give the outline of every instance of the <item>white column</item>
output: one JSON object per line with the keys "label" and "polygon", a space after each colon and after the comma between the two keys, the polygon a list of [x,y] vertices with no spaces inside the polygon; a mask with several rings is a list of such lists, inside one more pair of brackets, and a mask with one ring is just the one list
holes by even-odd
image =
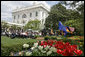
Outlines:
{"label": "white column", "polygon": [[42,10],[40,10],[38,16],[39,14],[39,19],[41,23],[39,27],[40,27],[41,30],[42,28]]}
{"label": "white column", "polygon": [[40,9],[39,16],[40,21],[42,18],[42,11]]}

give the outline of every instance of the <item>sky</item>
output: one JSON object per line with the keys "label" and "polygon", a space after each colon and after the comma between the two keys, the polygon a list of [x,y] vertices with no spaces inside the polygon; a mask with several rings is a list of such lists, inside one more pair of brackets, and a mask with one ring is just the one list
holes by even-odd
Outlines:
{"label": "sky", "polygon": [[[34,1],[1,1],[1,20],[4,20],[8,22],[12,22],[13,18],[12,20],[12,10],[16,9],[17,7],[20,8],[26,7],[32,5]],[[56,4],[60,1],[36,1],[36,3],[43,3],[44,4],[49,8],[55,4]]]}
{"label": "sky", "polygon": [[[25,7],[30,6],[32,5],[34,1],[5,1],[1,1],[1,20],[4,20],[8,22],[12,22],[13,21],[12,16],[12,10],[16,9],[17,8],[21,8]],[[58,1],[35,1],[37,3],[41,3],[45,4],[48,8],[50,8],[54,5],[60,2]],[[65,8],[70,8],[68,6]],[[70,2],[69,0],[68,2]]]}

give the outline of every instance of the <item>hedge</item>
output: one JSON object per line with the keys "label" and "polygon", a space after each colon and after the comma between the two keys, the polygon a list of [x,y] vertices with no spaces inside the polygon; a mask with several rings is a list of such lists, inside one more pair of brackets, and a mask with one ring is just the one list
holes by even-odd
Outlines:
{"label": "hedge", "polygon": [[46,36],[45,35],[44,40],[57,40],[57,37],[55,36]]}

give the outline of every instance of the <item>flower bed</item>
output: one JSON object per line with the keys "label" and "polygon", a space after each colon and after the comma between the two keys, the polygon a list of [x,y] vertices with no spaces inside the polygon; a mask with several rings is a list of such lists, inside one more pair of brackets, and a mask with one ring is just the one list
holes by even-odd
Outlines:
{"label": "flower bed", "polygon": [[65,42],[54,40],[49,40],[45,41],[38,41],[37,43],[33,43],[35,44],[30,48],[30,52],[29,49],[29,44],[24,44],[23,46],[26,51],[22,53],[19,54],[22,56],[82,56],[83,55],[83,51],[79,49],[79,46],[77,45],[71,44],[68,42],[65,43]]}

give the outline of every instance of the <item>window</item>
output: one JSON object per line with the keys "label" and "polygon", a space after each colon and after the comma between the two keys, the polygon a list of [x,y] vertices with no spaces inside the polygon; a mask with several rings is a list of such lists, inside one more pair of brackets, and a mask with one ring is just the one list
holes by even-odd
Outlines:
{"label": "window", "polygon": [[38,12],[36,10],[36,16],[38,16]]}
{"label": "window", "polygon": [[19,14],[18,17],[19,19]]}
{"label": "window", "polygon": [[30,17],[32,17],[32,13],[30,13]]}
{"label": "window", "polygon": [[14,18],[15,20],[15,15]]}
{"label": "window", "polygon": [[24,15],[23,13],[22,18],[26,18],[27,17],[25,13]]}

